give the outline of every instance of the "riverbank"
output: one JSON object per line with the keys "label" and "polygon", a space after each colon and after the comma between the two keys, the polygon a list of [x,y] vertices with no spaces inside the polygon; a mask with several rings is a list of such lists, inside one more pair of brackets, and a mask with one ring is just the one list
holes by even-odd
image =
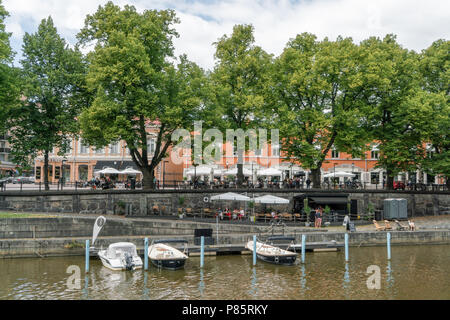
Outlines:
{"label": "riverbank", "polygon": [[[194,229],[212,229],[215,246],[207,246],[208,251],[212,252],[231,253],[245,253],[244,245],[254,234],[261,238],[282,233],[296,238],[295,243],[300,243],[302,234],[307,235],[307,243],[318,243],[335,241],[340,245],[344,240],[345,231],[343,227],[330,227],[318,229],[294,226],[272,229],[269,225],[229,223],[225,222],[201,222],[190,220],[179,220],[156,218],[127,218],[115,216],[106,216],[107,222],[94,246],[106,248],[109,244],[116,242],[130,242],[135,243],[139,251],[143,250],[144,238],[148,237],[150,241],[163,238],[175,238],[188,240],[191,251],[195,252],[198,248],[194,243]],[[47,215],[43,213],[34,214],[30,216],[26,213],[13,217],[9,215],[5,218],[0,218],[0,258],[40,257],[61,256],[84,256],[84,241],[92,238],[92,231],[96,215],[85,216],[58,214]],[[417,231],[391,231],[391,242],[392,246],[399,245],[450,244],[450,217],[447,216],[416,218]],[[376,231],[373,225],[359,225],[356,232],[349,233],[349,245],[358,247],[373,246],[381,246],[386,244],[386,232]]]}

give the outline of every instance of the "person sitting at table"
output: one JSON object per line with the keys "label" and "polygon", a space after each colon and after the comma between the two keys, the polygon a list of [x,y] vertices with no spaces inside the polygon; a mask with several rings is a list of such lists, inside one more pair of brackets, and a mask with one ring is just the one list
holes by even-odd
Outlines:
{"label": "person sitting at table", "polygon": [[241,209],[238,216],[240,221],[241,220],[243,220],[241,219],[245,217],[245,211],[242,209]]}

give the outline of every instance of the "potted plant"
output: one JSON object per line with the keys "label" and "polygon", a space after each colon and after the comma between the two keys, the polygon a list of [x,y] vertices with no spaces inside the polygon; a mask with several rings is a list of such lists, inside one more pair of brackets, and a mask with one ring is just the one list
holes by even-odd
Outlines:
{"label": "potted plant", "polygon": [[116,207],[118,208],[117,213],[118,214],[120,215],[125,214],[125,210],[126,204],[124,201],[120,200],[118,202],[117,200]]}
{"label": "potted plant", "polygon": [[183,206],[185,202],[185,197],[181,196],[178,198],[179,206],[178,211],[178,215],[180,219],[183,219],[184,215],[183,210]]}
{"label": "potted plant", "polygon": [[368,210],[368,219],[374,219],[374,211],[375,211],[373,203],[369,202],[368,205],[367,212]]}
{"label": "potted plant", "polygon": [[248,206],[250,207],[248,208],[252,211],[251,220],[251,221],[255,222],[256,221],[255,216],[254,209],[255,205],[254,201],[250,201]]}

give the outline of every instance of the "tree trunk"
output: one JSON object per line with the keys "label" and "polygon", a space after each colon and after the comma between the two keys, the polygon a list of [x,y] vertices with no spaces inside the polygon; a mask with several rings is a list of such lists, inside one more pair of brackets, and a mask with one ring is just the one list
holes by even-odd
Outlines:
{"label": "tree trunk", "polygon": [[148,167],[146,168],[142,168],[143,178],[142,182],[143,186],[142,185],[143,190],[150,190],[155,189],[156,186],[154,180],[155,177],[154,172],[154,168]]}
{"label": "tree trunk", "polygon": [[446,179],[446,184],[447,190],[450,190],[450,177],[445,177]]}
{"label": "tree trunk", "polygon": [[316,169],[311,169],[311,179],[313,186],[313,188],[320,188],[321,174],[321,172],[320,167]]}
{"label": "tree trunk", "polygon": [[49,185],[48,173],[49,161],[49,153],[47,149],[44,154],[44,175],[43,173],[44,178],[44,182],[45,190],[48,191],[50,190]]}
{"label": "tree trunk", "polygon": [[[386,183],[385,188],[388,190],[393,190],[393,186],[394,178],[392,173],[394,172],[390,169],[387,169],[386,172]],[[382,179],[383,179],[383,177],[379,177]]]}

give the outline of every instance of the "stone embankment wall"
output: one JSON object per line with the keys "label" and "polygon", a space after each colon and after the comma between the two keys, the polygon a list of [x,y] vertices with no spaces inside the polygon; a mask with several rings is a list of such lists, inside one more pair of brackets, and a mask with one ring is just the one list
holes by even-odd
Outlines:
{"label": "stone embankment wall", "polygon": [[[160,190],[151,192],[138,190],[134,191],[83,191],[75,192],[71,191],[57,192],[6,192],[0,193],[0,210],[8,210],[30,212],[56,212],[90,214],[122,214],[126,213],[131,216],[144,216],[153,215],[155,206],[163,215],[176,215],[179,208],[191,208],[193,212],[200,212],[205,208],[216,209],[222,206],[241,207],[246,205],[241,202],[232,203],[220,201],[214,202],[209,201],[210,196],[227,191],[246,193],[250,196],[261,196],[267,194],[272,194],[291,200],[289,205],[276,205],[277,210],[288,212],[292,211],[294,197],[305,194],[305,190],[299,191],[278,189],[272,190],[239,190],[231,189],[218,191],[208,190]],[[408,200],[408,217],[432,215],[450,214],[450,192],[440,192],[436,193],[430,192],[398,191],[392,192],[369,190],[359,190],[348,192],[328,190],[311,190],[310,193],[337,194],[348,193],[350,200],[357,200],[359,214],[366,213],[369,202],[373,203],[376,209],[383,210],[383,200],[389,198],[404,198]],[[257,203],[256,210],[260,209]]]}
{"label": "stone embankment wall", "polygon": [[[92,238],[92,230],[95,218],[87,217],[72,218],[68,217],[60,217],[58,218],[38,218],[4,219],[0,220],[0,258],[36,257],[51,256],[84,256],[84,240]],[[108,219],[97,240],[94,244],[96,248],[106,248],[110,244],[116,242],[134,242],[142,254],[143,239],[148,236],[151,242],[154,239],[169,238],[186,239],[192,247],[194,243],[194,229],[203,228],[213,228],[213,238],[218,240],[218,245],[237,245],[243,248],[246,242],[255,234],[267,232],[267,227],[231,224],[219,224],[219,234],[216,233],[216,225],[212,223],[200,223],[184,221],[146,221],[142,219]],[[419,230],[417,231],[392,231],[392,245],[450,244],[450,230]],[[301,242],[301,234],[307,234],[307,242],[326,242],[334,240],[341,244],[344,240],[344,232],[314,232],[307,228],[288,228],[286,235],[294,236],[297,244]],[[355,232],[350,234],[349,240],[350,246],[378,246],[386,244],[386,232]]]}

